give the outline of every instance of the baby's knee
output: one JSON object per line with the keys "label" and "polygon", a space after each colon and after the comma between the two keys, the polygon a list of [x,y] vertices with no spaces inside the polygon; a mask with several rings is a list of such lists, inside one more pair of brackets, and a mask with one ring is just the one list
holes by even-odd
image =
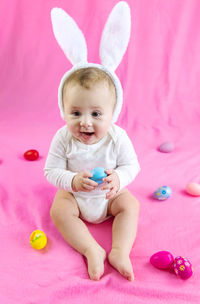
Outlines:
{"label": "baby's knee", "polygon": [[129,213],[139,213],[140,206],[139,202],[136,197],[134,197],[126,188],[123,194],[122,192],[123,199],[121,201],[122,205],[122,209],[125,211],[127,211]]}
{"label": "baby's knee", "polygon": [[79,212],[78,208],[74,199],[70,197],[62,197],[56,194],[52,205],[50,209],[50,216],[54,222],[62,221],[62,220],[66,221],[68,217],[77,216],[79,216]]}
{"label": "baby's knee", "polygon": [[54,203],[53,203],[50,209],[50,215],[51,219],[55,219],[53,218],[57,217],[57,213],[58,215],[57,210],[57,209],[54,205]]}
{"label": "baby's knee", "polygon": [[140,204],[137,198],[133,196],[132,197],[132,202],[133,208],[137,209],[138,211],[140,208]]}
{"label": "baby's knee", "polygon": [[129,214],[133,214],[134,215],[139,213],[140,205],[138,200],[133,196],[131,196],[131,198],[130,196],[128,200],[127,198],[127,200],[124,204],[124,210],[128,212]]}
{"label": "baby's knee", "polygon": [[69,220],[69,218],[73,216],[73,213],[70,208],[66,208],[61,205],[61,204],[53,202],[53,203],[50,210],[50,216],[55,225],[56,224],[57,224],[65,222]]}
{"label": "baby's knee", "polygon": [[50,216],[53,221],[54,222],[56,222],[60,217],[60,213],[61,215],[60,209],[55,202],[54,200],[53,203],[50,209]]}
{"label": "baby's knee", "polygon": [[135,215],[139,213],[140,206],[139,202],[127,189],[123,189],[116,197],[116,198],[111,201],[110,200],[109,209],[110,213],[115,216],[116,215],[119,213],[124,212],[128,213],[127,214],[135,216]]}
{"label": "baby's knee", "polygon": [[140,204],[138,200],[134,197],[133,204],[134,215],[135,214],[137,214],[138,216],[140,209]]}

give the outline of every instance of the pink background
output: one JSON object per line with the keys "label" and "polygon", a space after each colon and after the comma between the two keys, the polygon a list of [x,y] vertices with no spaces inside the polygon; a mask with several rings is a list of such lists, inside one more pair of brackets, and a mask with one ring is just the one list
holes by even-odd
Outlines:
{"label": "pink background", "polygon": [[[99,63],[98,49],[103,27],[112,8],[118,1],[112,0],[51,0],[47,1],[13,0],[1,0],[0,5],[0,155],[0,227],[1,231],[0,268],[0,303],[92,303],[149,303],[200,303],[200,198],[187,195],[184,188],[189,181],[200,182],[200,142],[199,138],[200,124],[200,1],[178,0],[171,1],[157,0],[128,0],[132,13],[132,29],[129,47],[117,72],[124,89],[124,103],[118,124],[127,130],[134,144],[142,168],[141,172],[129,188],[140,201],[141,207],[137,238],[131,254],[135,277],[134,283],[130,283],[120,276],[106,261],[105,266],[105,273],[100,282],[89,281],[84,259],[64,242],[51,221],[49,211],[56,189],[47,182],[43,175],[43,169],[50,142],[57,129],[64,125],[57,106],[57,90],[60,80],[64,73],[71,65],[58,45],[53,35],[50,18],[50,10],[56,6],[65,9],[76,21],[87,38],[89,61]],[[183,281],[170,273],[153,268],[149,262],[150,255],[160,250],[167,250],[173,252],[174,256],[181,255],[189,258],[194,266],[194,274],[189,280]],[[112,218],[106,222],[98,225],[88,225],[89,229],[102,246],[109,252],[111,245],[111,232]],[[41,252],[33,250],[29,244],[29,236],[34,229],[42,229],[48,237],[48,246]],[[152,193],[161,185],[169,185],[173,192],[171,198],[163,202],[158,202],[152,198]],[[33,163],[23,160],[23,153],[30,148],[38,149],[41,158]],[[162,142],[172,140],[175,145],[174,153],[166,154],[158,152],[157,148]]]}

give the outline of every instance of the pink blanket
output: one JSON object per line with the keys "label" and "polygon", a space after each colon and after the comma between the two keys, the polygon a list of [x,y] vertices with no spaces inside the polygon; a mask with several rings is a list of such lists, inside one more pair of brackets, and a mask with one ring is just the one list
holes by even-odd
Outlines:
{"label": "pink blanket", "polygon": [[[71,67],[54,38],[51,26],[50,11],[53,6],[63,7],[76,20],[86,37],[88,45],[89,61],[99,62],[98,49],[102,30],[109,13],[117,1],[113,0],[34,1],[26,0],[1,0],[0,7],[0,144],[0,222],[1,238],[0,261],[0,304],[77,303],[135,303],[140,304],[175,303],[200,303],[200,198],[189,196],[185,190],[186,184],[192,181],[200,182],[200,16],[200,1],[176,0],[172,1],[156,0],[128,0],[132,13],[132,30],[130,43],[126,54],[117,72],[124,89],[124,106],[117,124],[125,128],[133,141],[142,168],[141,172],[129,188],[141,203],[138,233],[131,255],[135,276],[133,283],[126,280],[106,262],[104,275],[99,282],[89,281],[85,260],[75,251],[65,243],[50,219],[49,212],[56,189],[47,182],[43,175],[43,169],[50,142],[57,129],[63,125],[57,105],[57,87],[64,72]],[[150,256],[160,250],[167,250],[173,252],[174,256],[181,255],[190,259],[194,268],[193,276],[185,282],[171,273],[153,268],[149,261]],[[108,253],[111,246],[111,235],[112,219],[98,225],[88,225],[91,232]],[[48,245],[44,251],[36,251],[29,245],[29,236],[34,229],[42,229],[48,237]],[[153,199],[152,194],[158,186],[169,185],[173,193],[168,200],[160,202]],[[163,141],[173,141],[176,149],[170,154],[161,153],[156,149]],[[32,162],[24,160],[23,153],[30,148],[36,148],[40,154],[39,160]]]}

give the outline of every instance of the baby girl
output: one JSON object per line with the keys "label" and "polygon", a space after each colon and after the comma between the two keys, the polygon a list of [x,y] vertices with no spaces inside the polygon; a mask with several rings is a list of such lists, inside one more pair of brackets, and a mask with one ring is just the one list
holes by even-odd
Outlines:
{"label": "baby girl", "polygon": [[[71,246],[87,258],[89,275],[92,280],[99,280],[104,272],[104,261],[106,257],[106,252],[91,235],[84,221],[95,223],[100,223],[110,216],[114,217],[112,232],[112,248],[108,256],[109,263],[115,268],[126,278],[132,282],[134,278],[132,266],[129,256],[136,235],[139,207],[137,199],[125,188],[135,177],[139,171],[139,164],[131,142],[124,130],[112,123],[112,117],[116,102],[115,86],[109,76],[103,71],[97,68],[83,68],[72,73],[63,86],[63,96],[64,114],[66,125],[57,132],[52,142],[45,166],[45,174],[49,182],[60,188],[56,194],[51,210],[51,215],[53,222],[64,238]],[[104,183],[99,185],[94,181],[90,179],[92,169],[99,166],[104,167],[108,177],[103,178]]]}
{"label": "baby girl", "polygon": [[[140,169],[136,154],[127,133],[121,128],[115,124],[121,110],[123,101],[123,93],[120,81],[114,71],[119,64],[127,47],[130,35],[131,20],[129,5],[121,0],[113,9],[108,19],[102,35],[100,46],[101,65],[87,62],[87,47],[85,38],[75,22],[66,12],[59,8],[54,8],[51,14],[54,34],[59,44],[67,57],[73,65],[72,69],[66,72],[62,78],[58,92],[58,99],[61,116],[65,121],[65,126],[58,130],[52,141],[44,169],[47,180],[58,188],[50,213],[55,225],[69,245],[86,257],[88,264],[88,273],[91,280],[99,280],[104,272],[104,264],[106,253],[89,232],[85,221],[97,224],[112,216],[114,217],[112,231],[112,247],[108,257],[110,264],[128,280],[133,281],[134,277],[131,261],[129,255],[136,236],[139,207],[138,201],[125,187],[133,181]],[[100,185],[91,179],[91,170],[97,167],[105,167],[106,176]]]}

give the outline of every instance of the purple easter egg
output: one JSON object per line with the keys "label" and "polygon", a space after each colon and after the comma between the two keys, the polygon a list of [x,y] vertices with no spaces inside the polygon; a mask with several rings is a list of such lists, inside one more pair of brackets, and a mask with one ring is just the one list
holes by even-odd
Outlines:
{"label": "purple easter egg", "polygon": [[170,269],[172,264],[173,264],[174,258],[172,254],[170,252],[166,251],[160,251],[152,255],[150,259],[150,263],[155,267],[159,269]]}
{"label": "purple easter egg", "polygon": [[186,258],[179,256],[175,258],[173,266],[175,274],[185,280],[191,277],[193,273],[193,268],[191,262]]}
{"label": "purple easter egg", "polygon": [[168,153],[173,151],[174,149],[174,144],[171,142],[165,142],[159,146],[159,151],[164,153]]}

